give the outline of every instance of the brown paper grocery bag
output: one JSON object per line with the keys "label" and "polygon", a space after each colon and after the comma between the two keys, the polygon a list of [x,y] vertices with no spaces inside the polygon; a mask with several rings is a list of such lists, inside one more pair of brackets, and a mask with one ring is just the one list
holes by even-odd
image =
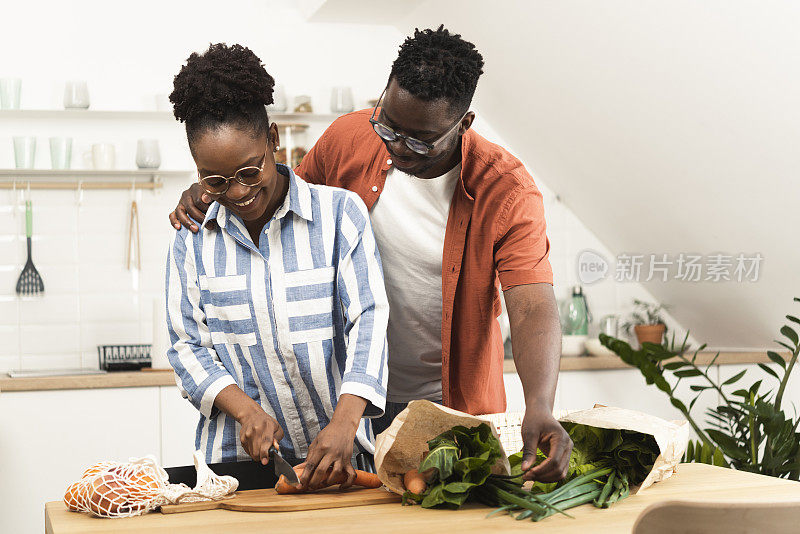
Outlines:
{"label": "brown paper grocery bag", "polygon": [[[408,407],[397,416],[387,430],[377,436],[375,446],[375,463],[378,476],[387,488],[400,495],[405,491],[402,480],[403,474],[412,469],[418,468],[424,452],[428,451],[427,441],[455,426],[473,427],[486,422],[491,428],[495,436],[499,437],[495,426],[489,419],[471,415],[424,400],[416,400],[409,403]],[[492,471],[502,474],[510,474],[510,467],[505,452]]]}
{"label": "brown paper grocery bag", "polygon": [[[376,437],[375,463],[379,479],[392,491],[401,495],[405,491],[402,481],[403,474],[412,469],[418,468],[424,452],[428,451],[427,441],[457,425],[473,427],[483,423],[489,423],[495,436],[499,436],[497,425],[508,424],[510,414],[493,414],[481,416],[474,416],[424,400],[410,402],[408,407],[397,416],[388,429]],[[653,436],[659,448],[660,453],[651,471],[637,492],[671,476],[684,455],[689,437],[689,426],[687,421],[669,421],[637,411],[603,406],[585,410],[562,411],[556,415],[559,421],[576,423],[602,428],[631,430]],[[511,473],[505,453],[495,466],[494,471],[503,474]],[[520,425],[515,425],[512,431],[520,433]],[[515,418],[521,421],[521,413]]]}

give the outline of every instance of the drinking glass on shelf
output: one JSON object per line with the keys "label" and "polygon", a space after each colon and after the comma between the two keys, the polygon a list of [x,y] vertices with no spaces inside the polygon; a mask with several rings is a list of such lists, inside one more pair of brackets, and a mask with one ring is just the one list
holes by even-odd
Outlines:
{"label": "drinking glass on shelf", "polygon": [[20,109],[21,85],[21,79],[15,78],[4,78],[0,80],[0,109],[16,110]]}
{"label": "drinking glass on shelf", "polygon": [[90,104],[88,89],[86,81],[81,81],[76,80],[72,81],[67,81],[65,85],[64,102],[64,107],[67,109],[85,109],[89,108]]}
{"label": "drinking glass on shelf", "polygon": [[66,137],[49,137],[51,163],[52,169],[70,169],[71,165],[72,151],[72,138]]}
{"label": "drinking glass on shelf", "polygon": [[15,164],[17,169],[33,169],[34,165],[36,148],[36,137],[28,136],[15,136],[13,139],[14,144]]}
{"label": "drinking glass on shelf", "polygon": [[161,163],[161,159],[158,140],[154,139],[139,139],[137,143],[136,162],[138,168],[143,169],[157,169]]}
{"label": "drinking glass on shelf", "polygon": [[334,87],[332,91],[331,102],[331,111],[335,113],[348,113],[353,111],[354,107],[352,89],[346,86],[340,86],[338,87]]}

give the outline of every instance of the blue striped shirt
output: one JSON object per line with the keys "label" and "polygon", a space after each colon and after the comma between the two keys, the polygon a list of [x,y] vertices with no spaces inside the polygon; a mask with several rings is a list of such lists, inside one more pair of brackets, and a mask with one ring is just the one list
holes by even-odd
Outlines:
{"label": "blue striped shirt", "polygon": [[[195,447],[204,452],[207,463],[249,459],[239,440],[240,424],[214,406],[214,398],[228,385],[235,384],[278,421],[285,434],[279,445],[287,455],[302,458],[321,429],[329,423],[341,393],[350,393],[369,401],[356,436],[356,450],[374,452],[369,417],[380,416],[384,411],[387,384],[386,341],[388,306],[378,252],[366,207],[356,194],[342,189],[305,183],[286,166],[278,165],[279,172],[289,176],[289,191],[283,204],[265,226],[257,247],[239,217],[216,202],[211,205],[197,235],[184,228],[176,232],[169,250],[166,273],[167,323],[172,345],[167,352],[181,392],[200,412]],[[206,223],[213,219],[218,227],[212,230]]]}

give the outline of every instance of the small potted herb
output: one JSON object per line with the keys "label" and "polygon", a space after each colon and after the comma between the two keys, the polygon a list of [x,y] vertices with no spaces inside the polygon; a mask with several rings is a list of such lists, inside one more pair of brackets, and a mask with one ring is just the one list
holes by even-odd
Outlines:
{"label": "small potted herb", "polygon": [[663,305],[645,302],[638,299],[634,299],[634,311],[630,314],[628,319],[622,326],[623,330],[630,336],[633,329],[640,345],[645,342],[655,343],[660,345],[667,328],[661,314],[667,307]]}

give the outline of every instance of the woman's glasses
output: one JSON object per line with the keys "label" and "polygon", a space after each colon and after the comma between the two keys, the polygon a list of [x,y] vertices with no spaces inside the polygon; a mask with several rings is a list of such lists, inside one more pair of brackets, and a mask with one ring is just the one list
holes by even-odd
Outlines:
{"label": "woman's glasses", "polygon": [[266,160],[266,150],[260,166],[249,166],[238,169],[233,176],[228,178],[221,175],[217,175],[201,176],[198,170],[199,183],[208,194],[215,195],[220,195],[225,193],[228,189],[232,179],[245,186],[252,187],[261,184],[261,176]]}
{"label": "woman's glasses", "polygon": [[394,142],[400,139],[404,140],[407,147],[414,152],[421,155],[426,155],[436,147],[434,146],[443,139],[459,125],[468,112],[461,116],[455,124],[431,143],[427,142],[395,132],[393,129],[375,120],[375,116],[377,108],[385,93],[386,89],[380,95],[369,121],[373,126],[373,128],[377,135],[387,142]]}

